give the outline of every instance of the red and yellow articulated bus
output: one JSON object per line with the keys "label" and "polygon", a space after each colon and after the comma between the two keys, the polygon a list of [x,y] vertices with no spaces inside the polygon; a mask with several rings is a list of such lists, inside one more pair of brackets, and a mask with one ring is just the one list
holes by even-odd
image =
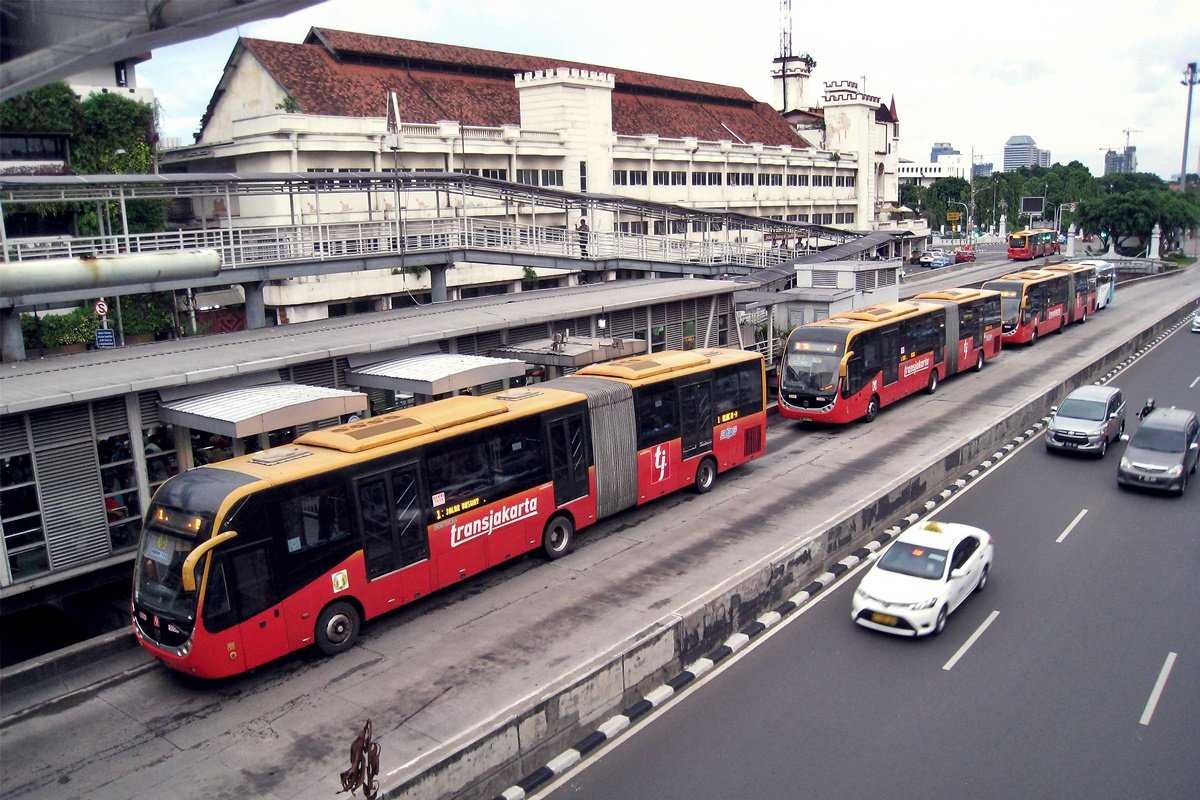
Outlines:
{"label": "red and yellow articulated bus", "polygon": [[1012,233],[1008,238],[1007,258],[1014,260],[1030,260],[1059,253],[1060,249],[1057,233],[1052,229],[1038,228],[1040,229],[1029,229]]}
{"label": "red and yellow articulated bus", "polygon": [[304,434],[295,443],[193,469],[167,481],[154,496],[139,545],[132,602],[133,629],[140,645],[173,669],[205,678],[229,677],[314,644],[330,656],[352,646],[363,622],[536,548],[553,560],[570,552],[576,532],[599,519],[689,485],[702,493],[712,488],[719,473],[763,455],[766,441],[764,359],[753,351],[711,350],[654,353],[587,367],[570,377],[478,397],[455,397]]}
{"label": "red and yellow articulated bus", "polygon": [[957,343],[947,341],[947,315],[953,312],[943,304],[916,302],[883,303],[854,311],[840,312],[833,317],[798,327],[789,334],[781,364],[779,387],[779,411],[785,418],[844,424],[858,419],[873,420],[881,408],[923,389],[932,394],[948,371],[947,357]]}
{"label": "red and yellow articulated bus", "polygon": [[1001,297],[1000,292],[982,289],[955,288],[918,294],[913,299],[922,303],[940,304],[947,309],[946,325],[947,342],[954,344],[954,349],[947,355],[947,376],[957,374],[968,370],[981,371],[987,361],[999,355],[1002,349],[1001,312]]}
{"label": "red and yellow articulated bus", "polygon": [[1098,305],[1097,283],[1098,277],[1096,268],[1091,265],[1076,263],[1068,263],[1044,267],[1046,271],[1064,273],[1068,275],[1068,318],[1070,322],[1086,323],[1087,317],[1095,313]]}
{"label": "red and yellow articulated bus", "polygon": [[1044,270],[1027,270],[1008,274],[984,283],[983,288],[1000,292],[1002,301],[1002,327],[1004,344],[1034,344],[1039,337],[1051,332],[1063,330],[1067,323],[1067,306],[1070,277],[1067,273]]}

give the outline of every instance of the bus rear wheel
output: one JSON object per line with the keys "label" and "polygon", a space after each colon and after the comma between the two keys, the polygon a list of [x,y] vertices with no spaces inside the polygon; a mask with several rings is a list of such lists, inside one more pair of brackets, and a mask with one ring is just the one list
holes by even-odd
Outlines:
{"label": "bus rear wheel", "polygon": [[935,393],[938,387],[939,379],[939,375],[936,366],[931,372],[928,384],[926,389],[926,393],[931,395]]}
{"label": "bus rear wheel", "polygon": [[868,423],[873,422],[877,416],[879,411],[879,399],[877,395],[872,395],[868,403],[864,418],[864,421]]}
{"label": "bus rear wheel", "polygon": [[1036,345],[1038,338],[1038,334],[1036,326],[1035,326],[1031,334],[1031,337],[1028,345],[1032,346]]}
{"label": "bus rear wheel", "polygon": [[982,351],[977,353],[976,364],[975,362],[974,371],[978,372],[982,371],[985,365],[985,359]]}
{"label": "bus rear wheel", "polygon": [[544,530],[542,540],[542,553],[550,560],[557,560],[570,552],[574,544],[574,525],[569,517],[561,514],[549,520]]}
{"label": "bus rear wheel", "polygon": [[715,484],[717,477],[717,468],[715,460],[710,457],[706,457],[698,465],[694,482],[694,489],[699,494],[709,493]]}
{"label": "bus rear wheel", "polygon": [[323,653],[330,656],[343,652],[352,646],[357,637],[361,622],[358,611],[349,602],[337,601],[326,607],[318,617],[315,633],[316,643]]}

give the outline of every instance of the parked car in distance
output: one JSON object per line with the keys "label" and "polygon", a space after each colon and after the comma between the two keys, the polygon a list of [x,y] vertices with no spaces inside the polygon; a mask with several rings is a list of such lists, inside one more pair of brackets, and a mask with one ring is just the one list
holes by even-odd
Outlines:
{"label": "parked car in distance", "polygon": [[1200,421],[1194,411],[1172,407],[1155,409],[1148,414],[1132,437],[1122,436],[1129,443],[1118,466],[1117,477],[1119,486],[1132,486],[1173,491],[1181,495],[1185,493],[1190,475],[1195,473],[1200,455]]}
{"label": "parked car in distance", "polygon": [[930,250],[922,253],[918,259],[918,263],[925,266],[929,266],[932,261],[939,254],[935,251]]}
{"label": "parked car in distance", "polygon": [[975,591],[983,589],[987,583],[993,559],[994,546],[990,534],[982,529],[959,523],[927,521],[915,525],[902,532],[866,572],[852,598],[851,619],[861,626],[896,635],[911,637],[936,635],[944,629],[947,617]]}
{"label": "parked car in distance", "polygon": [[1121,390],[1114,386],[1085,385],[1068,394],[1061,405],[1052,407],[1052,416],[1047,428],[1044,439],[1047,450],[1069,451],[1093,454],[1100,458],[1104,457],[1111,442],[1116,441],[1125,431],[1126,404]]}
{"label": "parked car in distance", "polygon": [[933,257],[929,263],[929,268],[938,268],[950,266],[955,263],[954,259],[950,256],[943,253]]}
{"label": "parked car in distance", "polygon": [[956,249],[954,256],[954,262],[957,263],[976,262],[976,255],[973,246],[966,246]]}

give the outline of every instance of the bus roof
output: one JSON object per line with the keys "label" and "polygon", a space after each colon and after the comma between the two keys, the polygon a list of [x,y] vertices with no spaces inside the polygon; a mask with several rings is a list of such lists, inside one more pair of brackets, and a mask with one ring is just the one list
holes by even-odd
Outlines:
{"label": "bus roof", "polygon": [[1047,271],[1064,272],[1073,272],[1071,273],[1090,271],[1096,271],[1095,265],[1080,263],[1062,263],[1064,264],[1049,265],[1043,268]]}
{"label": "bus roof", "polygon": [[586,366],[573,375],[585,377],[598,377],[619,380],[634,386],[650,383],[700,371],[755,360],[762,357],[756,352],[729,348],[715,348],[702,350],[680,351],[665,351],[628,357]]}
{"label": "bus roof", "polygon": [[959,304],[988,297],[998,297],[1000,293],[994,290],[966,288],[952,288],[942,290],[925,292],[916,295],[913,299],[918,300],[939,300],[955,302]]}
{"label": "bus roof", "polygon": [[1034,283],[1060,277],[1062,275],[1050,271],[1038,269],[1030,269],[1006,274],[990,280],[987,283],[995,281],[1019,281],[1023,282]]}
{"label": "bus roof", "polygon": [[830,317],[799,326],[793,334],[805,329],[830,330],[843,330],[848,337],[858,332],[869,330],[942,307],[934,304],[923,305],[912,301],[898,301],[900,302],[883,303],[850,311],[841,311]]}

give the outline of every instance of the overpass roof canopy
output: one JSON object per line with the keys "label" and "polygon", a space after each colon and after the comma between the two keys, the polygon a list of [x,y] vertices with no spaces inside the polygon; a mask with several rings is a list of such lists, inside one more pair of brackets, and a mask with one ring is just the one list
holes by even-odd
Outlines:
{"label": "overpass roof canopy", "polygon": [[43,203],[217,196],[227,192],[236,196],[281,195],[319,192],[323,194],[377,192],[451,192],[515,203],[533,204],[543,208],[598,210],[640,214],[651,217],[717,222],[724,228],[811,234],[832,240],[848,242],[860,238],[861,233],[828,226],[783,221],[733,212],[705,210],[609,194],[581,193],[450,172],[363,172],[353,173],[352,178],[343,172],[216,173],[174,173],[107,175],[37,175],[3,176],[0,180],[0,203]]}
{"label": "overpass roof canopy", "polygon": [[527,367],[523,361],[513,359],[449,353],[432,353],[376,363],[352,370],[347,377],[347,382],[353,385],[387,389],[406,394],[433,396],[461,390],[504,379],[523,376]]}
{"label": "overpass roof canopy", "polygon": [[326,387],[287,383],[239,388],[162,403],[159,410],[160,418],[165,422],[234,438],[238,438],[333,418],[367,410],[367,396],[361,393]]}

